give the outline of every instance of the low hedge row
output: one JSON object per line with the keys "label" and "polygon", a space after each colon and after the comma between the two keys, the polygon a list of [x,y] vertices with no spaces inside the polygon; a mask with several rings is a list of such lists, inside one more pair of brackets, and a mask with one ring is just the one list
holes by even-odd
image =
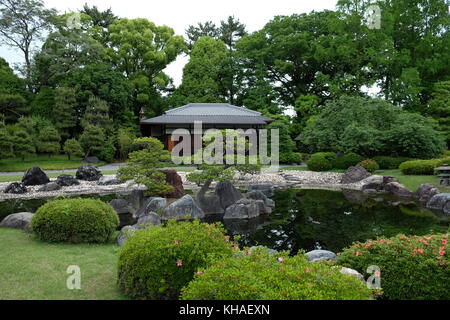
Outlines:
{"label": "low hedge row", "polygon": [[410,158],[400,157],[378,156],[372,158],[378,163],[380,169],[387,170],[391,170],[398,169],[400,165],[404,162],[412,160],[414,160]]}
{"label": "low hedge row", "polygon": [[435,175],[435,168],[440,166],[446,163],[450,163],[450,157],[446,158],[439,159],[423,160],[415,160],[403,162],[399,167],[403,174],[408,175]]}

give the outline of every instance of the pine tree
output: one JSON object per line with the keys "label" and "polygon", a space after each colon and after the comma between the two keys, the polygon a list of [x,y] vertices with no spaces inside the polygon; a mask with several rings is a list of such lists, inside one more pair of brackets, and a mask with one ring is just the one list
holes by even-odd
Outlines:
{"label": "pine tree", "polygon": [[60,88],[56,90],[55,97],[55,102],[53,114],[53,120],[55,121],[55,125],[58,130],[63,138],[66,139],[70,137],[72,129],[76,126],[77,122],[76,111],[76,107],[77,103],[75,93],[75,89],[71,88]]}
{"label": "pine tree", "polygon": [[64,151],[67,155],[68,156],[68,160],[71,160],[71,156],[81,156],[83,155],[83,151],[80,142],[75,139],[67,139],[64,145]]}
{"label": "pine tree", "polygon": [[109,107],[105,101],[96,97],[91,97],[82,120],[82,124],[83,128],[90,126],[102,128],[104,132],[108,132],[112,127],[112,121],[109,116]]}
{"label": "pine tree", "polygon": [[11,140],[12,140],[13,146],[13,151],[15,156],[22,159],[22,161],[25,161],[25,158],[31,155],[35,154],[36,151],[33,143],[33,139],[31,137],[25,130],[18,128],[14,133]]}
{"label": "pine tree", "polygon": [[59,153],[61,148],[60,143],[61,137],[57,130],[53,127],[50,126],[42,128],[39,133],[38,144],[38,151],[42,153],[46,153],[50,157],[55,154]]}
{"label": "pine tree", "polygon": [[93,126],[88,124],[85,128],[83,133],[80,138],[80,143],[85,153],[85,157],[89,157],[90,155],[94,155],[98,156],[102,149],[106,139],[104,131],[102,128]]}

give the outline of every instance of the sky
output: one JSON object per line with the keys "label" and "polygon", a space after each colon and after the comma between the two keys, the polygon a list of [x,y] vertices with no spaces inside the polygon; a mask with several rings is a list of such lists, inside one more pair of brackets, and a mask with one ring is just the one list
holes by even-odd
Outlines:
{"label": "sky", "polygon": [[[158,25],[167,25],[173,28],[177,34],[184,36],[185,29],[190,25],[194,25],[199,22],[212,21],[218,24],[232,14],[247,26],[247,31],[252,32],[260,29],[276,15],[290,15],[296,13],[308,13],[314,10],[319,11],[326,9],[334,9],[337,2],[336,0],[246,0],[172,0],[160,1],[149,0],[145,1],[137,0],[44,0],[46,7],[55,8],[61,13],[78,11],[86,3],[97,6],[101,11],[111,7],[116,16],[130,18],[146,18]],[[174,83],[178,86],[181,82],[183,67],[189,59],[185,56],[181,56],[166,68],[166,73],[174,79]],[[12,51],[4,46],[0,46],[0,56],[6,59],[11,64],[23,62],[22,55],[17,51]]]}

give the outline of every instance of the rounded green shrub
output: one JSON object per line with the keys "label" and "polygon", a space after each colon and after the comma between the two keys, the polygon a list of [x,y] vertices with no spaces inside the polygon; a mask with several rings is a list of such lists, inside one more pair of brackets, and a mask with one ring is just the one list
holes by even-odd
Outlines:
{"label": "rounded green shrub", "polygon": [[379,167],[378,163],[374,160],[370,159],[367,159],[362,161],[357,165],[361,166],[367,170],[368,172],[373,173],[377,170],[379,169]]}
{"label": "rounded green shrub", "polygon": [[450,288],[450,283],[448,279],[450,272],[450,262],[448,250],[448,234],[444,235],[435,235],[419,237],[403,235],[387,239],[380,239],[363,243],[356,243],[338,255],[337,263],[356,270],[365,275],[368,267],[374,265],[381,269],[381,276],[382,297],[389,299],[425,299],[429,300],[440,299],[448,299]]}
{"label": "rounded green shrub", "polygon": [[450,162],[450,158],[444,158],[442,159],[420,160],[415,160],[403,162],[399,167],[403,174],[408,175],[434,175],[435,171],[435,168],[445,163]]}
{"label": "rounded green shrub", "polygon": [[231,256],[234,244],[224,235],[224,229],[219,225],[201,223],[197,221],[191,222],[181,222],[169,221],[166,227],[162,228],[155,227],[137,231],[133,236],[121,249],[119,253],[118,274],[118,283],[121,290],[128,296],[140,299],[177,299],[182,288],[188,284],[194,277],[195,272],[200,268],[205,267],[211,257]]}
{"label": "rounded green shrub", "polygon": [[315,154],[315,155],[310,156],[312,157],[307,161],[307,166],[310,170],[319,172],[331,170],[333,167],[331,161],[330,161],[324,157],[325,156]]}
{"label": "rounded green shrub", "polygon": [[107,204],[99,200],[75,198],[77,199],[70,199],[56,200],[47,203],[38,209],[31,222],[32,231],[39,239],[49,242],[91,243],[104,243],[110,240],[111,237],[119,225],[119,218],[115,210]]}
{"label": "rounded green shrub", "polygon": [[369,300],[371,296],[371,290],[367,289],[366,284],[358,279],[339,273],[340,267],[334,267],[328,262],[309,263],[303,253],[291,258],[287,252],[270,255],[267,249],[259,248],[251,252],[247,251],[235,253],[233,257],[226,257],[216,261],[211,267],[199,269],[195,277],[183,291],[182,300]]}
{"label": "rounded green shrub", "polygon": [[380,169],[387,170],[391,170],[398,169],[401,163],[405,162],[406,161],[412,160],[413,159],[402,157],[397,157],[381,156],[377,156],[372,158],[378,163]]}
{"label": "rounded green shrub", "polygon": [[345,154],[341,156],[336,157],[332,162],[332,164],[333,168],[338,169],[346,170],[351,167],[355,166],[359,163],[364,160],[364,157],[352,152]]}
{"label": "rounded green shrub", "polygon": [[337,158],[337,154],[333,152],[318,152],[314,154],[313,153],[312,157],[322,157],[326,159],[331,162],[332,162]]}

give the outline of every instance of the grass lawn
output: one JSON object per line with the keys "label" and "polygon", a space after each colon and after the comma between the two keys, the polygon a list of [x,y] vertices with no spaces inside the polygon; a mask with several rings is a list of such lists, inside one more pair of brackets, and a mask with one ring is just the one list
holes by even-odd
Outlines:
{"label": "grass lawn", "polygon": [[[5,182],[14,182],[21,181],[23,177],[23,175],[10,175],[6,176],[0,176],[0,183]],[[55,178],[62,174],[63,173],[50,173],[46,175],[50,176],[48,177],[51,178]],[[116,174],[116,171],[103,171],[101,172],[105,175],[112,175]],[[67,172],[63,174],[71,175],[75,176],[75,172]]]}
{"label": "grass lawn", "polygon": [[[55,155],[50,158],[44,155],[40,155],[28,158],[24,161],[21,159],[6,159],[0,160],[0,172],[14,172],[25,171],[35,166],[39,166],[44,170],[56,170],[75,169],[81,166],[81,158],[76,158],[72,157],[69,161],[66,155]],[[95,165],[101,166],[105,164],[104,162],[101,162]]]}
{"label": "grass lawn", "polygon": [[450,188],[446,188],[439,186],[439,182],[437,176],[423,175],[404,175],[401,171],[397,169],[398,170],[387,170],[377,171],[375,174],[386,176],[392,176],[396,178],[404,185],[409,189],[415,192],[419,187],[422,184],[430,183],[436,186],[443,192],[450,192]]}
{"label": "grass lawn", "polygon": [[[116,285],[117,273],[117,248],[114,244],[99,245],[51,244],[45,243],[37,240],[31,235],[19,230],[4,228],[0,228],[0,255],[1,259],[0,268],[0,300],[9,300],[13,299],[28,300],[105,300],[127,299],[121,293]],[[66,280],[71,275],[66,273],[67,268],[72,265],[79,265],[81,272],[81,290],[67,290]]]}

